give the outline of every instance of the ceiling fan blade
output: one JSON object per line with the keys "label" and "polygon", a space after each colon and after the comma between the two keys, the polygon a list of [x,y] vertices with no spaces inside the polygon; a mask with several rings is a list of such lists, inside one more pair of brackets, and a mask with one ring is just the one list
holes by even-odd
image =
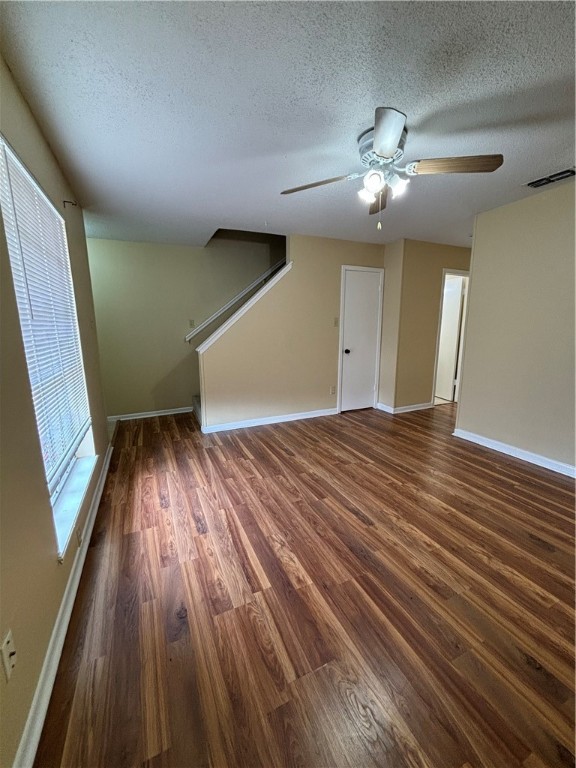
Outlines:
{"label": "ceiling fan blade", "polygon": [[347,174],[342,176],[335,177],[323,180],[282,191],[281,194],[284,195],[290,194],[308,189],[313,188],[347,179],[350,177]]}
{"label": "ceiling fan blade", "polygon": [[377,213],[384,209],[386,206],[388,190],[388,186],[384,186],[382,190],[378,193],[375,193],[376,198],[375,202],[371,204],[369,210],[369,214],[372,215]]}
{"label": "ceiling fan blade", "polygon": [[392,108],[384,107],[378,107],[375,111],[375,120],[373,144],[373,151],[381,157],[388,158],[393,157],[398,147],[406,121],[406,115]]}
{"label": "ceiling fan blade", "polygon": [[418,175],[431,174],[454,173],[470,173],[493,172],[503,164],[503,157],[500,153],[494,155],[485,155],[439,158],[419,160],[412,164],[412,171]]}

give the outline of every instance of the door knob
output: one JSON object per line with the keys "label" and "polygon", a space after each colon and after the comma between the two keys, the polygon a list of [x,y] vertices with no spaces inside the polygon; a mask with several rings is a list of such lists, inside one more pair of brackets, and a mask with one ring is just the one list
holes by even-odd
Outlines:
{"label": "door knob", "polygon": [[350,354],[350,349],[345,349],[344,352],[346,354]]}

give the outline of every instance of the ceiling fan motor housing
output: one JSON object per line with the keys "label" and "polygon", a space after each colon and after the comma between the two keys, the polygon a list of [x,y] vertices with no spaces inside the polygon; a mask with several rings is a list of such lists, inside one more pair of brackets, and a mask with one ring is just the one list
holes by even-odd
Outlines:
{"label": "ceiling fan motor housing", "polygon": [[361,133],[358,139],[358,146],[361,162],[364,167],[369,168],[376,166],[381,166],[395,163],[402,159],[404,152],[404,148],[407,135],[407,128],[403,129],[400,141],[394,155],[390,158],[384,158],[376,154],[373,148],[374,132],[373,127]]}

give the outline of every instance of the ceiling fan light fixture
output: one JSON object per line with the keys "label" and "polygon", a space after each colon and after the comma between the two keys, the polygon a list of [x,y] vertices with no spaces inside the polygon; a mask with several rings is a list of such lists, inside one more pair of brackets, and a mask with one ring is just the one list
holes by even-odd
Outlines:
{"label": "ceiling fan light fixture", "polygon": [[400,196],[405,192],[407,187],[409,183],[409,179],[404,179],[394,174],[387,182],[391,189],[393,198],[396,198]]}
{"label": "ceiling fan light fixture", "polygon": [[375,202],[376,198],[375,194],[369,191],[364,187],[358,190],[358,196],[366,203],[371,204]]}
{"label": "ceiling fan light fixture", "polygon": [[382,171],[376,170],[370,170],[364,177],[364,187],[369,193],[376,194],[382,190],[386,183]]}

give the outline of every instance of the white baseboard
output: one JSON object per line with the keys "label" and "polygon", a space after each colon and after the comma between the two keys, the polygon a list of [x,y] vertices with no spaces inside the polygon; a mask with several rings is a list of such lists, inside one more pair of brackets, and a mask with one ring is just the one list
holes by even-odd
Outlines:
{"label": "white baseboard", "polygon": [[107,449],[84,527],[81,545],[77,551],[49,643],[36,689],[14,762],[12,768],[32,768],[49,704],[50,699],[77,591],[100,500],[103,490],[113,449],[110,444]]}
{"label": "white baseboard", "polygon": [[455,429],[453,435],[460,438],[531,463],[571,477],[576,477],[576,467],[571,465],[553,460],[541,455],[524,450],[511,445],[487,438],[483,436],[460,429]]}
{"label": "white baseboard", "polygon": [[202,427],[202,432],[206,434],[222,431],[286,422],[296,420],[298,420],[338,414],[337,408],[331,408],[316,411],[288,414],[281,415],[220,424]]}
{"label": "white baseboard", "polygon": [[377,409],[385,412],[391,414],[399,414],[414,411],[428,409],[434,407],[434,402],[409,405],[395,408],[379,402],[375,405]]}
{"label": "white baseboard", "polygon": [[180,408],[143,412],[115,415],[107,417],[107,421],[109,425],[114,424],[118,421],[148,418],[158,416],[169,415],[192,412],[194,410],[193,406],[189,406]]}

